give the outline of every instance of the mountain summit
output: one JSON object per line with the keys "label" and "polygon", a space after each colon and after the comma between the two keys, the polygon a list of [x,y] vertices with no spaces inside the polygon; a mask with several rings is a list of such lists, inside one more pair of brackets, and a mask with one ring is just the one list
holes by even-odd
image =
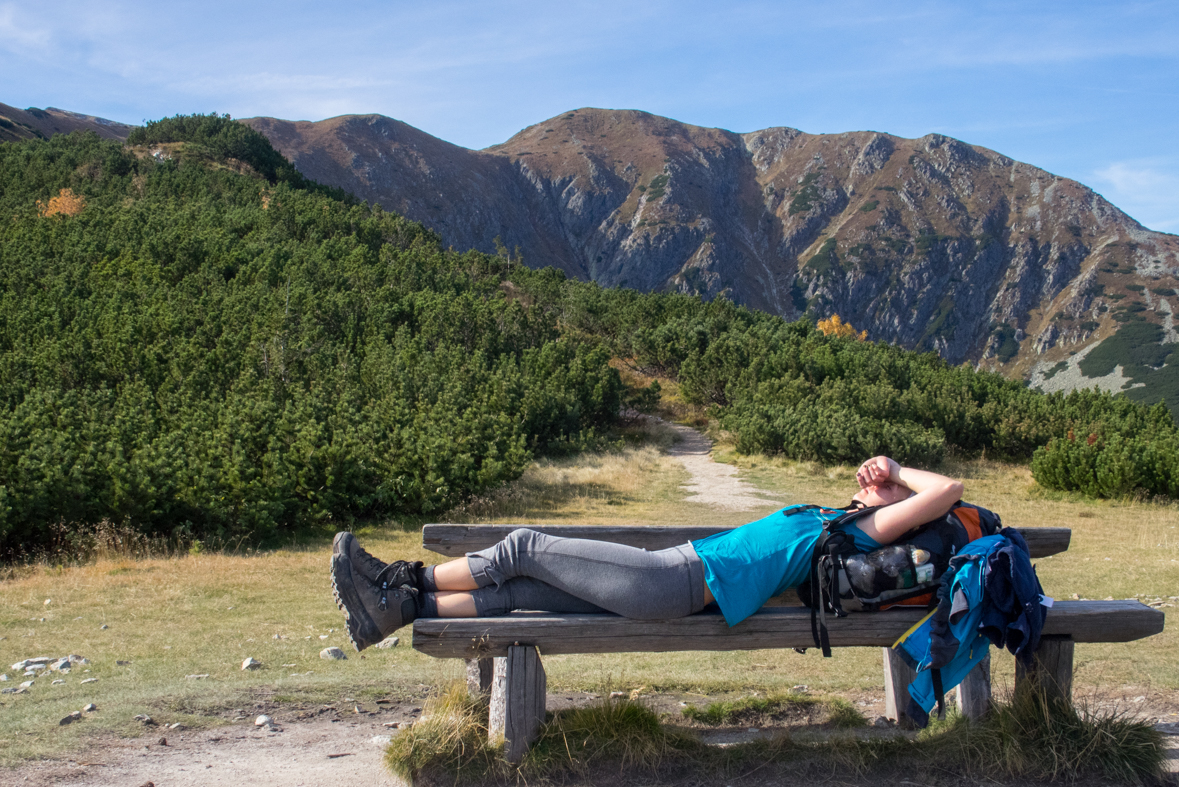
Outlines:
{"label": "mountain summit", "polygon": [[937,351],[948,360],[1021,367],[1059,359],[1116,331],[1126,314],[1157,323],[1174,342],[1169,295],[1179,274],[1179,238],[1147,230],[1083,184],[939,134],[911,140],[871,131],[815,135],[787,127],[742,134],[690,125],[639,111],[579,109],[526,128],[504,143],[479,151],[464,149],[381,115],[345,116],[314,123],[258,118],[243,121],[265,134],[304,174],[422,222],[457,249],[517,249],[530,266],[553,265],[576,277],[614,286],[718,295],[785,317],[838,315],[875,338]]}

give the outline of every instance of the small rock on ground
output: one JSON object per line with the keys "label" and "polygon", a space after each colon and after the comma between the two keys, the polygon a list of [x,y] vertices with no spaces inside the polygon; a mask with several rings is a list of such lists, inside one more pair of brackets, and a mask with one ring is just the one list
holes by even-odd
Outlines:
{"label": "small rock on ground", "polygon": [[327,660],[346,660],[347,657],[340,648],[333,646],[322,650],[320,654],[320,658]]}
{"label": "small rock on ground", "polygon": [[62,726],[70,724],[81,719],[83,714],[79,711],[73,711],[59,721],[59,725]]}
{"label": "small rock on ground", "polygon": [[399,644],[399,638],[395,636],[389,637],[374,646],[379,649],[387,649],[395,647]]}
{"label": "small rock on ground", "polygon": [[259,669],[264,665],[252,657],[247,657],[242,663],[241,669],[244,671],[251,670],[255,670]]}

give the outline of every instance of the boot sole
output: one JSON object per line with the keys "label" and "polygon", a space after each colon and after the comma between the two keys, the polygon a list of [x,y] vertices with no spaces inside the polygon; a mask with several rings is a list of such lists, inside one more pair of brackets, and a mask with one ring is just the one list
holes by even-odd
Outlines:
{"label": "boot sole", "polygon": [[365,610],[356,591],[352,575],[350,562],[344,554],[332,556],[331,573],[333,596],[338,608],[344,613],[346,620],[346,627],[349,639],[358,652],[382,640],[378,627]]}

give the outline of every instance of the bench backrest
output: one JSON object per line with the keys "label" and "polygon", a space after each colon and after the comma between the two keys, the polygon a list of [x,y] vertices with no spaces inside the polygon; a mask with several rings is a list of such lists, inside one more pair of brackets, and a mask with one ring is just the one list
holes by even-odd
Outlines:
{"label": "bench backrest", "polygon": [[[428,524],[423,527],[423,545],[426,550],[448,556],[455,557],[491,546],[516,528],[527,528],[557,536],[594,539],[654,550],[676,546],[732,528],[712,526],[606,526],[531,524],[501,525],[453,524]],[[1037,527],[1033,528],[1017,528],[1027,541],[1032,558],[1039,558],[1067,551],[1071,538],[1071,529],[1056,527]]]}

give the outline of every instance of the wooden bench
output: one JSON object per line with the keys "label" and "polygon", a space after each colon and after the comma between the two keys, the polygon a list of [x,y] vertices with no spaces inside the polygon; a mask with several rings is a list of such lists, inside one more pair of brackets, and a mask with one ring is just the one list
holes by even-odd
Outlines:
{"label": "wooden bench", "polygon": [[[519,761],[544,720],[546,680],[540,654],[557,654],[742,650],[813,647],[809,609],[798,606],[768,606],[731,629],[717,611],[707,611],[685,618],[660,621],[639,621],[606,614],[584,615],[520,612],[497,618],[424,619],[414,622],[413,648],[434,657],[466,659],[470,689],[491,694],[491,732],[506,739],[508,759]],[[1163,631],[1164,613],[1135,601],[1057,601],[1047,619],[1040,648],[1032,668],[1017,665],[1016,685],[1035,685],[1071,698],[1073,644],[1077,642],[1123,642],[1147,637]],[[424,548],[452,558],[490,546],[520,526],[559,536],[593,538],[655,550],[678,545],[727,529],[722,527],[509,525],[467,525],[433,524],[423,527]],[[898,721],[907,702],[907,687],[915,675],[893,653],[890,646],[927,612],[923,609],[899,609],[827,619],[832,646],[879,646],[883,648],[887,714]],[[977,718],[990,704],[990,666],[988,658],[959,687],[958,702],[964,713]],[[1067,550],[1072,532],[1066,528],[1021,528],[1034,559]]]}

